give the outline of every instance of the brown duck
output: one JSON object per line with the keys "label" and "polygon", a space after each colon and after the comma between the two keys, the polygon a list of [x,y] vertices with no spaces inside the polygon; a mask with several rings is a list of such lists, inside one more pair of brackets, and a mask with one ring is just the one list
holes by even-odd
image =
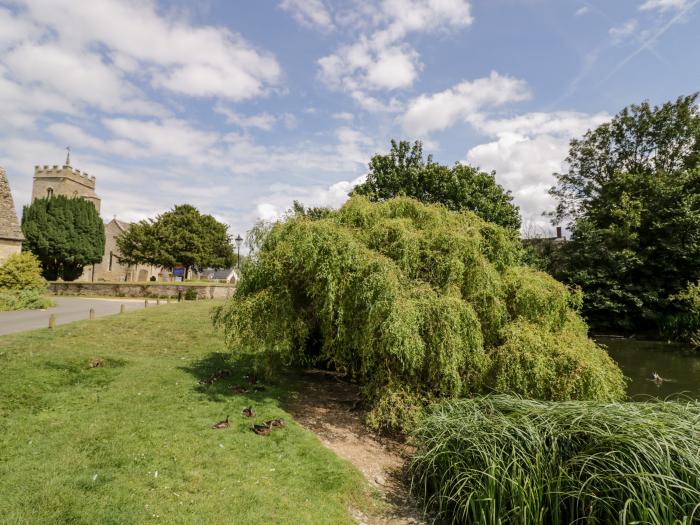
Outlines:
{"label": "brown duck", "polygon": [[268,435],[272,431],[272,427],[270,426],[266,423],[267,424],[254,424],[252,428],[252,429],[256,434],[261,435]]}
{"label": "brown duck", "polygon": [[279,418],[278,419],[274,419],[270,420],[265,423],[268,427],[273,428],[275,427],[280,428],[285,426],[285,422],[283,419]]}
{"label": "brown duck", "polygon": [[252,407],[247,407],[243,409],[242,414],[243,416],[248,417],[254,417],[256,414]]}
{"label": "brown duck", "polygon": [[229,420],[229,416],[227,416],[226,419],[216,423],[212,426],[212,428],[217,429],[221,429],[228,428],[230,425]]}

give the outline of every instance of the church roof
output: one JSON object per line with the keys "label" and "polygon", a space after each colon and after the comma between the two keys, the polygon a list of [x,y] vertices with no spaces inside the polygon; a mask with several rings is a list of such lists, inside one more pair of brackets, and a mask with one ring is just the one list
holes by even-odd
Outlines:
{"label": "church roof", "polygon": [[8,180],[4,169],[0,167],[0,239],[23,241],[24,237],[20,227],[15,208]]}

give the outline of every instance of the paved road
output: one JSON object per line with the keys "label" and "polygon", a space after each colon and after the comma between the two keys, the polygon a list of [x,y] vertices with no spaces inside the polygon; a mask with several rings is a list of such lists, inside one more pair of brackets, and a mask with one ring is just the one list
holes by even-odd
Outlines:
{"label": "paved road", "polygon": [[[0,335],[48,327],[49,318],[52,313],[56,316],[57,325],[88,319],[90,308],[94,308],[97,317],[102,317],[119,313],[121,304],[125,304],[127,311],[144,308],[144,300],[127,298],[105,299],[78,297],[53,297],[56,307],[44,310],[31,310],[8,312],[0,312]],[[149,300],[149,307],[155,307],[155,300]]]}

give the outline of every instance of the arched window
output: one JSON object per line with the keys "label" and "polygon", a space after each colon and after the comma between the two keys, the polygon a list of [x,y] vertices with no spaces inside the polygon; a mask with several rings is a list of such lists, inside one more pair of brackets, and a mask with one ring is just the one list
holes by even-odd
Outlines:
{"label": "arched window", "polygon": [[54,192],[53,188],[49,187],[47,190],[47,198],[52,198],[54,196]]}

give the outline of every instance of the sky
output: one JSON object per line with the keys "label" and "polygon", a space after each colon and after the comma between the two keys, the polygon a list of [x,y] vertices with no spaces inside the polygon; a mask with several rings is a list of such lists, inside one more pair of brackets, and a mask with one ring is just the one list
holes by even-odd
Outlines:
{"label": "sky", "polygon": [[700,0],[200,0],[193,2],[182,0],[0,0],[0,165],[6,168],[19,214],[30,199],[34,165],[64,164],[67,145],[71,147],[72,166],[95,176],[104,219],[142,220],[186,202],[228,224],[232,235],[244,234],[256,221],[280,218],[296,199],[310,206],[341,206],[353,186],[363,180],[371,155],[388,152],[390,139],[423,140],[424,152],[443,164],[468,163],[496,173],[496,181],[513,194],[527,232],[551,227],[542,213],[554,207],[546,191],[555,181],[552,173],[564,170],[569,141],[602,123],[627,105],[647,100],[656,105],[700,90]]}

